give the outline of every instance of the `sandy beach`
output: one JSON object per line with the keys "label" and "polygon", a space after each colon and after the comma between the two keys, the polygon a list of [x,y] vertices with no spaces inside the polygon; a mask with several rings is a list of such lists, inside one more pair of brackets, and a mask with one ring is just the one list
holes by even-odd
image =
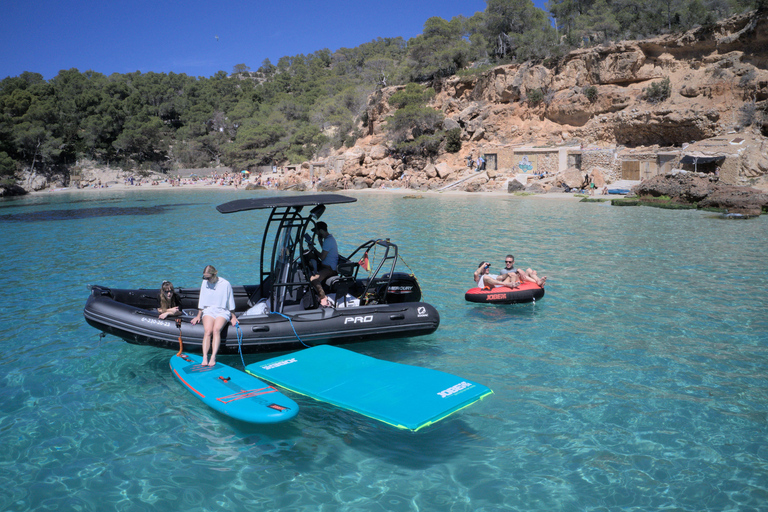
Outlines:
{"label": "sandy beach", "polygon": [[[83,188],[67,187],[46,189],[29,193],[33,195],[41,195],[65,193],[96,194],[107,192],[137,192],[207,190],[223,192],[227,191],[236,192],[245,190],[244,184],[236,188],[232,185],[222,185],[210,183],[202,180],[197,182],[175,186],[167,182],[161,182],[156,185],[139,185],[113,184],[99,188],[90,186]],[[521,194],[510,193],[503,191],[470,192],[457,190],[440,191],[436,190],[423,190],[400,188],[380,188],[372,189],[351,189],[320,193],[336,193],[353,195],[374,193],[397,194],[412,196],[455,195],[464,195],[490,197],[507,197],[567,200],[580,200],[585,196],[571,193]],[[282,190],[271,188],[265,190],[299,193],[318,193],[317,191],[296,192],[291,190]],[[611,196],[598,194],[594,197],[608,198]]]}

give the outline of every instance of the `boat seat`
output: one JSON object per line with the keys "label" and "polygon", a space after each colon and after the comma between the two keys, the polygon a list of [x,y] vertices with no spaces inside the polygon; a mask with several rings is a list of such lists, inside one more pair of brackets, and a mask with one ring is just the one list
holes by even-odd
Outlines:
{"label": "boat seat", "polygon": [[337,274],[326,279],[324,283],[324,289],[329,293],[335,293],[337,297],[345,297],[356,284],[356,271],[359,266],[358,262],[347,261],[339,263],[337,267]]}

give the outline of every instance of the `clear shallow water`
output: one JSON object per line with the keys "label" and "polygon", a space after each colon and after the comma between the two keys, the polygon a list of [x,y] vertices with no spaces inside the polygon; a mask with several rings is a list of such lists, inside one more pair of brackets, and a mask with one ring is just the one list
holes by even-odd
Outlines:
{"label": "clear shallow water", "polygon": [[[180,192],[104,193],[96,195],[55,195],[0,202],[0,252],[6,288],[13,291],[0,310],[0,447],[0,510],[389,510],[393,511],[596,510],[760,510],[768,507],[768,220],[727,221],[710,214],[520,198],[446,196],[404,199],[401,194],[365,194],[354,204],[329,207],[324,217],[345,253],[372,236],[390,236],[419,278],[426,298],[442,313],[440,330],[428,337],[348,346],[370,356],[451,372],[489,385],[495,395],[419,433],[402,432],[297,395],[301,413],[292,423],[265,427],[236,422],[207,409],[174,380],[167,366],[171,351],[134,346],[112,337],[102,339],[81,317],[89,283],[152,288],[168,277],[178,286],[196,286],[202,267],[211,262],[232,282],[253,282],[265,213],[217,214],[214,206],[249,193]],[[467,304],[462,295],[472,284],[472,272],[481,259],[490,259],[497,270],[508,251],[549,278],[546,297],[536,304],[497,307]],[[240,368],[239,356],[226,356],[222,361]]]}

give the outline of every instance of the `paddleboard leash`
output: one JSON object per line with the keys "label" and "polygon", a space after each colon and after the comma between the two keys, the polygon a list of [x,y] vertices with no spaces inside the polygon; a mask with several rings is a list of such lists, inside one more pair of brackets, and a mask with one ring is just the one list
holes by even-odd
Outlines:
{"label": "paddleboard leash", "polygon": [[181,324],[182,322],[181,318],[176,318],[175,320],[177,328],[179,329],[179,335],[178,339],[179,345],[179,350],[177,354],[176,355],[180,357],[182,354],[183,349],[182,336]]}
{"label": "paddleboard leash", "polygon": [[237,334],[238,342],[238,349],[244,369],[245,369],[245,365],[242,350],[242,345],[243,335],[239,322],[236,325]]}

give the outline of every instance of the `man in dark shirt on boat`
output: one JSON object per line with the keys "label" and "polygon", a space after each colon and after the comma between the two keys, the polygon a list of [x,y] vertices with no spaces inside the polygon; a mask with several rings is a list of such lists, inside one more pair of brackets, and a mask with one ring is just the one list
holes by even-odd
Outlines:
{"label": "man in dark shirt on boat", "polygon": [[322,251],[318,258],[320,260],[319,267],[316,274],[311,277],[310,281],[317,291],[320,301],[321,306],[328,307],[329,305],[328,299],[322,287],[322,282],[329,277],[335,275],[337,271],[338,259],[338,248],[335,238],[328,231],[327,223],[321,221],[316,224],[313,230],[317,235],[322,247]]}
{"label": "man in dark shirt on boat", "polygon": [[523,270],[514,268],[514,255],[508,254],[505,258],[505,268],[501,269],[500,275],[504,275],[512,273],[516,273],[521,282],[532,282],[543,288],[546,281],[547,277],[539,278],[536,271],[530,269]]}

